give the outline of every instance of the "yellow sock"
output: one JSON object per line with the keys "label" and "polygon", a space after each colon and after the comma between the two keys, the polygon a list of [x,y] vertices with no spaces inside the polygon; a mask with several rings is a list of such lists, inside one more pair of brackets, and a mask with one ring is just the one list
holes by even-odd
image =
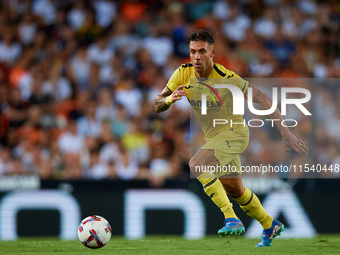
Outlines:
{"label": "yellow sock", "polygon": [[273,219],[265,210],[262,205],[257,196],[247,188],[245,186],[245,190],[242,196],[238,198],[233,198],[240,206],[241,208],[247,215],[256,220],[261,224],[264,229],[268,229],[272,226]]}
{"label": "yellow sock", "polygon": [[214,175],[210,173],[202,173],[197,179],[202,183],[204,190],[206,193],[219,208],[220,208],[223,213],[225,218],[234,218],[238,219],[232,207],[232,203],[230,202],[224,189],[219,179]]}

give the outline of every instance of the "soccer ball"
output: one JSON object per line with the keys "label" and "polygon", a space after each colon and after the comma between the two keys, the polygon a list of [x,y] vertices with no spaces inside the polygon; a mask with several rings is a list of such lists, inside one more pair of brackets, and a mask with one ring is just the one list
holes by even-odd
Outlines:
{"label": "soccer ball", "polygon": [[83,219],[78,228],[78,237],[84,246],[94,249],[100,248],[106,245],[109,241],[111,237],[112,231],[112,229],[108,221],[104,218],[100,216],[94,215],[96,216],[90,216]]}

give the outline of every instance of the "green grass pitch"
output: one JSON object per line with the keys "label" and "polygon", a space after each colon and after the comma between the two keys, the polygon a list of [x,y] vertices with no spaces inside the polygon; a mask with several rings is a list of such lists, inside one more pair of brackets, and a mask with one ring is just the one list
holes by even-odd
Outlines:
{"label": "green grass pitch", "polygon": [[193,254],[221,254],[225,255],[234,254],[308,254],[340,254],[340,235],[320,235],[315,238],[309,239],[286,239],[278,237],[273,242],[272,247],[258,248],[253,247],[259,242],[259,239],[249,239],[242,237],[227,237],[223,238],[210,236],[200,240],[187,240],[181,237],[175,236],[152,236],[139,240],[128,240],[121,237],[113,237],[109,243],[104,247],[96,250],[92,250],[85,247],[78,241],[63,241],[51,238],[23,238],[17,241],[0,241],[0,248],[1,254],[11,255],[12,254],[40,254],[47,255],[60,254],[71,255],[75,254],[80,255],[93,254],[139,254],[137,255],[146,254],[182,254],[186,255]]}

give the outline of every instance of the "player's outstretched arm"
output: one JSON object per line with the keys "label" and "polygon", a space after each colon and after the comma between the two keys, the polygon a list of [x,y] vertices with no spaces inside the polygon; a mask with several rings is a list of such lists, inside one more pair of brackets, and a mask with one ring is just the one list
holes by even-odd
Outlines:
{"label": "player's outstretched arm", "polygon": [[[277,121],[274,122],[280,131],[283,139],[282,142],[284,147],[286,151],[290,152],[290,148],[294,150],[299,154],[304,153],[304,154],[308,154],[308,148],[304,142],[296,137],[295,135],[291,133],[288,127],[283,127],[285,126],[280,125],[283,119],[281,114],[277,107],[274,112],[268,116],[272,119]],[[259,103],[265,110],[270,109],[272,105],[272,101],[268,96],[261,92],[258,88],[251,84],[250,85],[249,87],[251,87],[253,91],[253,102]]]}
{"label": "player's outstretched arm", "polygon": [[182,96],[184,96],[188,93],[182,88],[185,88],[185,85],[180,85],[173,93],[166,87],[164,88],[160,95],[156,96],[155,100],[154,101],[155,105],[155,109],[157,113],[163,112],[169,109],[170,105],[176,102],[177,101],[182,99]]}

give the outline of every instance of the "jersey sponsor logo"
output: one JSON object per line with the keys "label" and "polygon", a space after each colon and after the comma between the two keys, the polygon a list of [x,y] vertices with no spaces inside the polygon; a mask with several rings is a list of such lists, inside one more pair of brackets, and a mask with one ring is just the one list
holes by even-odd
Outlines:
{"label": "jersey sponsor logo", "polygon": [[227,144],[227,145],[230,149],[231,147],[228,140],[226,140]]}
{"label": "jersey sponsor logo", "polygon": [[[221,106],[220,102],[216,102],[216,100],[214,101],[207,101],[206,103],[208,108],[218,107]],[[192,107],[200,107],[202,106],[202,102],[201,100],[195,101],[197,100],[190,100],[190,103]]]}
{"label": "jersey sponsor logo", "polygon": [[229,75],[228,75],[227,79],[231,78],[235,75],[233,74]]}

